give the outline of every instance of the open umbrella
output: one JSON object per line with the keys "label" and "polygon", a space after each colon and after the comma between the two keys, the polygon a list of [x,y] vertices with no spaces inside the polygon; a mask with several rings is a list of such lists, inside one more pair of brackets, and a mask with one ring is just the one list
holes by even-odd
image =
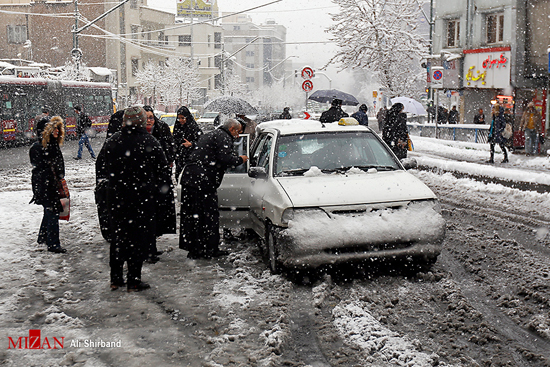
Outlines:
{"label": "open umbrella", "polygon": [[244,115],[251,114],[257,114],[257,110],[253,107],[246,101],[240,98],[229,96],[223,96],[213,100],[209,102],[205,105],[205,110],[212,111],[220,112],[226,114],[231,114],[231,113]]}
{"label": "open umbrella", "polygon": [[417,101],[411,98],[405,97],[396,97],[391,99],[391,103],[393,104],[398,103],[402,103],[404,106],[404,112],[408,112],[417,115],[426,115],[427,113],[425,109],[420,102]]}
{"label": "open umbrella", "polygon": [[335,89],[328,90],[318,90],[313,93],[308,99],[323,103],[330,102],[334,99],[338,99],[342,100],[342,105],[349,105],[354,106],[359,104],[358,100],[352,95]]}

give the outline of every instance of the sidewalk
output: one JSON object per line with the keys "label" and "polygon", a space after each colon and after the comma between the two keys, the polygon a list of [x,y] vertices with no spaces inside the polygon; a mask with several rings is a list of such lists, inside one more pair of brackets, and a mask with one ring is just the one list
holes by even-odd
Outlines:
{"label": "sidewalk", "polygon": [[414,151],[409,153],[409,157],[417,160],[419,169],[430,170],[442,170],[461,177],[468,177],[486,182],[498,183],[517,188],[545,192],[550,192],[550,157],[542,155],[536,156],[527,156],[521,153],[509,154],[509,163],[501,163],[503,156],[498,145],[495,150],[495,164],[487,164],[490,154],[489,144],[483,144],[445,140],[415,136],[411,136],[414,146]]}

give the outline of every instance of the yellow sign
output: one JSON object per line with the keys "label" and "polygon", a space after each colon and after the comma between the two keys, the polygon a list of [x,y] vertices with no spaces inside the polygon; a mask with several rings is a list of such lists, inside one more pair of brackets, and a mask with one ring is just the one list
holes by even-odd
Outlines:
{"label": "yellow sign", "polygon": [[377,91],[373,91],[373,98],[377,98],[378,94],[378,92]]}
{"label": "yellow sign", "polygon": [[469,82],[474,81],[482,80],[482,85],[486,85],[485,79],[487,74],[487,70],[486,70],[482,73],[478,70],[476,75],[475,76],[473,71],[475,68],[475,66],[471,66],[468,71],[466,75],[467,85],[468,85],[472,84]]}
{"label": "yellow sign", "polygon": [[177,0],[177,15],[183,17],[211,18],[217,17],[218,13],[218,6],[216,0]]}

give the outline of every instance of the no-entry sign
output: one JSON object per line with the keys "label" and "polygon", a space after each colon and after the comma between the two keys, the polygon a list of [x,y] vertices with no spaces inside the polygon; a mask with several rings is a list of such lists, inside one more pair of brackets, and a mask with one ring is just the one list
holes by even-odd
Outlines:
{"label": "no-entry sign", "polygon": [[305,92],[309,92],[313,89],[313,85],[312,81],[308,80],[307,80],[302,83],[302,88]]}

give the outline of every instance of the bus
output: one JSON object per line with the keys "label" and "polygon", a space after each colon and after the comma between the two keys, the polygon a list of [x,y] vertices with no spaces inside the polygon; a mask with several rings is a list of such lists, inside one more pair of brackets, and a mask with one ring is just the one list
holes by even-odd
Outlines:
{"label": "bus", "polygon": [[93,123],[92,128],[97,132],[106,131],[110,117],[113,112],[113,102],[111,86],[107,83],[56,80],[37,78],[0,77],[0,145],[5,146],[17,145],[29,143],[35,139],[34,128],[35,120],[40,117],[43,108],[46,107],[50,112],[50,116],[60,115],[64,120],[66,127],[66,133],[69,138],[76,136],[76,115],[74,111],[74,106],[81,106],[83,112],[89,116]]}

